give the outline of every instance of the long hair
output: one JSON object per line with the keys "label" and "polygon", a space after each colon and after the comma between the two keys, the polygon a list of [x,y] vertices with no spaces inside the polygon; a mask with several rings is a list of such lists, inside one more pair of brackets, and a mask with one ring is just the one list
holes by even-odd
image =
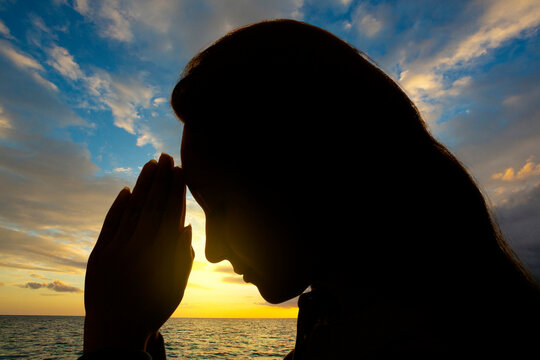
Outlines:
{"label": "long hair", "polygon": [[284,198],[284,211],[307,228],[317,226],[317,232],[306,231],[314,247],[326,245],[313,234],[325,232],[321,222],[345,224],[332,227],[330,233],[344,249],[353,249],[338,257],[355,278],[365,284],[433,311],[447,306],[447,319],[480,316],[478,321],[488,320],[490,311],[519,306],[529,309],[538,308],[538,289],[532,278],[505,242],[481,192],[472,177],[456,157],[429,133],[417,109],[402,89],[364,54],[327,31],[302,22],[290,20],[270,20],[234,30],[195,56],[185,68],[172,94],[171,105],[183,123],[196,131],[204,131],[212,140],[215,157],[221,159],[240,181],[267,185],[267,189]]}

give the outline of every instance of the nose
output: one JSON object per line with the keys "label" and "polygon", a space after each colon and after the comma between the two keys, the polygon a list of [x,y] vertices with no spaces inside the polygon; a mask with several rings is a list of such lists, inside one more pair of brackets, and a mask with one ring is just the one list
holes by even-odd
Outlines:
{"label": "nose", "polygon": [[227,259],[227,252],[226,233],[224,228],[223,223],[214,217],[210,216],[209,218],[207,215],[206,222],[206,236],[205,255],[208,261],[212,263],[217,263]]}

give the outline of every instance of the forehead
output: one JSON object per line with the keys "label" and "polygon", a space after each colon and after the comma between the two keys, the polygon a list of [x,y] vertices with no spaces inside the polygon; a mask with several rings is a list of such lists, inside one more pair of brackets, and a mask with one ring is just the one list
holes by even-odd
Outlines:
{"label": "forehead", "polygon": [[210,186],[220,186],[229,185],[232,174],[224,155],[219,146],[203,133],[199,131],[194,131],[187,126],[184,126],[181,147],[181,160],[186,180],[187,185],[191,187]]}

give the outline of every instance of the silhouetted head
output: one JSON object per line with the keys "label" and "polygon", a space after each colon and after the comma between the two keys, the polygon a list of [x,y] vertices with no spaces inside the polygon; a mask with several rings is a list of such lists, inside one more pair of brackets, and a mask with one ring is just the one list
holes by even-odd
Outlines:
{"label": "silhouetted head", "polygon": [[274,20],[235,29],[190,60],[172,94],[171,104],[184,125],[181,155],[188,186],[206,214],[206,256],[211,263],[226,259],[257,286],[265,299],[275,303],[294,297],[319,278],[344,274],[357,288],[371,287],[418,304],[464,300],[463,293],[474,294],[493,289],[496,284],[511,284],[525,277],[504,246],[477,186],[458,161],[428,133],[414,105],[397,84],[355,48],[326,31],[305,23],[291,20]]}

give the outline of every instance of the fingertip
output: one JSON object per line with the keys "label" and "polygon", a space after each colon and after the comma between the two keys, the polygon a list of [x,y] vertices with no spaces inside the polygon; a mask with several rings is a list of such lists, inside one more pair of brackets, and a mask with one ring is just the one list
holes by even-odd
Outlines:
{"label": "fingertip", "polygon": [[183,185],[184,181],[185,183],[182,168],[181,168],[177,166],[173,168],[173,172],[175,180],[182,183]]}
{"label": "fingertip", "polygon": [[146,168],[155,168],[158,164],[158,162],[154,159],[149,160],[143,167],[143,171]]}
{"label": "fingertip", "polygon": [[188,225],[184,227],[183,232],[183,236],[182,236],[186,241],[191,242],[192,236],[192,229],[191,224],[188,224]]}
{"label": "fingertip", "polygon": [[110,210],[116,209],[120,207],[123,207],[128,200],[131,196],[130,188],[128,186],[124,186],[120,191],[117,196],[113,203],[113,204]]}
{"label": "fingertip", "polygon": [[160,156],[159,159],[158,163],[161,164],[174,165],[174,162],[172,157],[168,154],[163,152]]}

